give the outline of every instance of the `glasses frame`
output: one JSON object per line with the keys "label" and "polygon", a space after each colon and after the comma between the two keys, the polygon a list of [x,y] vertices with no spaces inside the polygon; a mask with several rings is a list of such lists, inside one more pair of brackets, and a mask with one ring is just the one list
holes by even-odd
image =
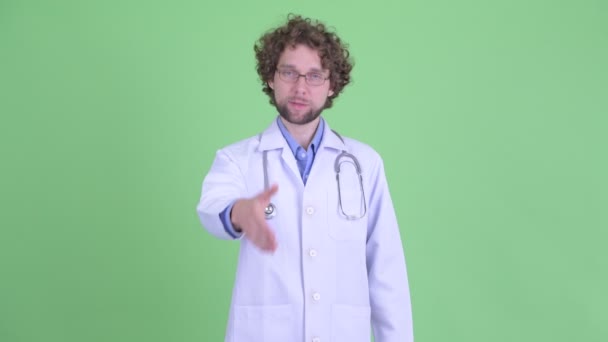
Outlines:
{"label": "glasses frame", "polygon": [[[279,78],[283,81],[287,83],[294,84],[298,82],[300,78],[300,77],[304,77],[305,81],[306,84],[310,86],[320,86],[324,84],[329,78],[329,76],[325,77],[323,77],[322,82],[318,84],[311,83],[310,79],[310,75],[319,73],[321,72],[313,71],[309,72],[305,74],[301,74],[298,72],[292,69],[287,69],[283,70],[277,69],[275,71],[279,76]],[[295,74],[297,74],[297,78],[292,79],[286,78],[285,77],[283,73],[285,72],[292,72]]]}

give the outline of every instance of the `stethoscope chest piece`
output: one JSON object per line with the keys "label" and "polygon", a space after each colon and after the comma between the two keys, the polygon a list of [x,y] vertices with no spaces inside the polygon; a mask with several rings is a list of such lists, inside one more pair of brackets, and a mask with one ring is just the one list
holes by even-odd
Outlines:
{"label": "stethoscope chest piece", "polygon": [[274,204],[273,203],[269,203],[267,207],[264,208],[265,217],[267,220],[272,218],[276,216],[276,208]]}

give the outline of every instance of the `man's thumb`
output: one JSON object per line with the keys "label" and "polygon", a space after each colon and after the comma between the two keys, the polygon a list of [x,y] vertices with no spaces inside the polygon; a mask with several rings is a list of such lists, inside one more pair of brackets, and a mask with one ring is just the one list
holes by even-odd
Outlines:
{"label": "man's thumb", "polygon": [[271,197],[278,191],[278,186],[277,184],[273,184],[271,187],[265,190],[259,195],[259,199],[265,202],[265,203],[269,202]]}

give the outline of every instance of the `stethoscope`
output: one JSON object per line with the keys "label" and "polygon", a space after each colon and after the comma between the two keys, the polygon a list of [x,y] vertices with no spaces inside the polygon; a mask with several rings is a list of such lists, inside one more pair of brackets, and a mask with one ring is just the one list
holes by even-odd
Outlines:
{"label": "stethoscope", "polygon": [[[347,220],[357,220],[362,218],[365,216],[367,209],[365,195],[364,191],[362,174],[360,164],[357,158],[343,149],[340,154],[336,158],[334,164],[334,168],[336,175],[336,179],[338,191],[338,199],[340,212]],[[347,214],[344,210],[342,203],[342,195],[340,183],[340,176],[341,166],[345,163],[349,163],[353,165],[356,171],[359,180],[363,212],[355,215]],[[263,165],[264,185],[264,189],[269,189],[268,170],[268,164],[267,151],[263,151]],[[276,216],[276,206],[271,202],[264,208],[265,218],[268,220]],[[332,132],[338,136],[343,143],[345,142],[338,133],[332,130]]]}

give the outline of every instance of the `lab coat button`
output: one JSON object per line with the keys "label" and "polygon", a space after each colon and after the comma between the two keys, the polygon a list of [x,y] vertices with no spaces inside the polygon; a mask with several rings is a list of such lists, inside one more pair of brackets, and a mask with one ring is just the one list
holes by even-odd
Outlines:
{"label": "lab coat button", "polygon": [[315,210],[314,209],[313,207],[307,207],[306,209],[306,213],[309,215],[313,215]]}
{"label": "lab coat button", "polygon": [[317,255],[317,251],[314,249],[310,249],[309,252],[310,257],[316,257]]}
{"label": "lab coat button", "polygon": [[321,299],[321,295],[319,293],[315,293],[313,294],[313,298],[315,301],[319,301]]}

